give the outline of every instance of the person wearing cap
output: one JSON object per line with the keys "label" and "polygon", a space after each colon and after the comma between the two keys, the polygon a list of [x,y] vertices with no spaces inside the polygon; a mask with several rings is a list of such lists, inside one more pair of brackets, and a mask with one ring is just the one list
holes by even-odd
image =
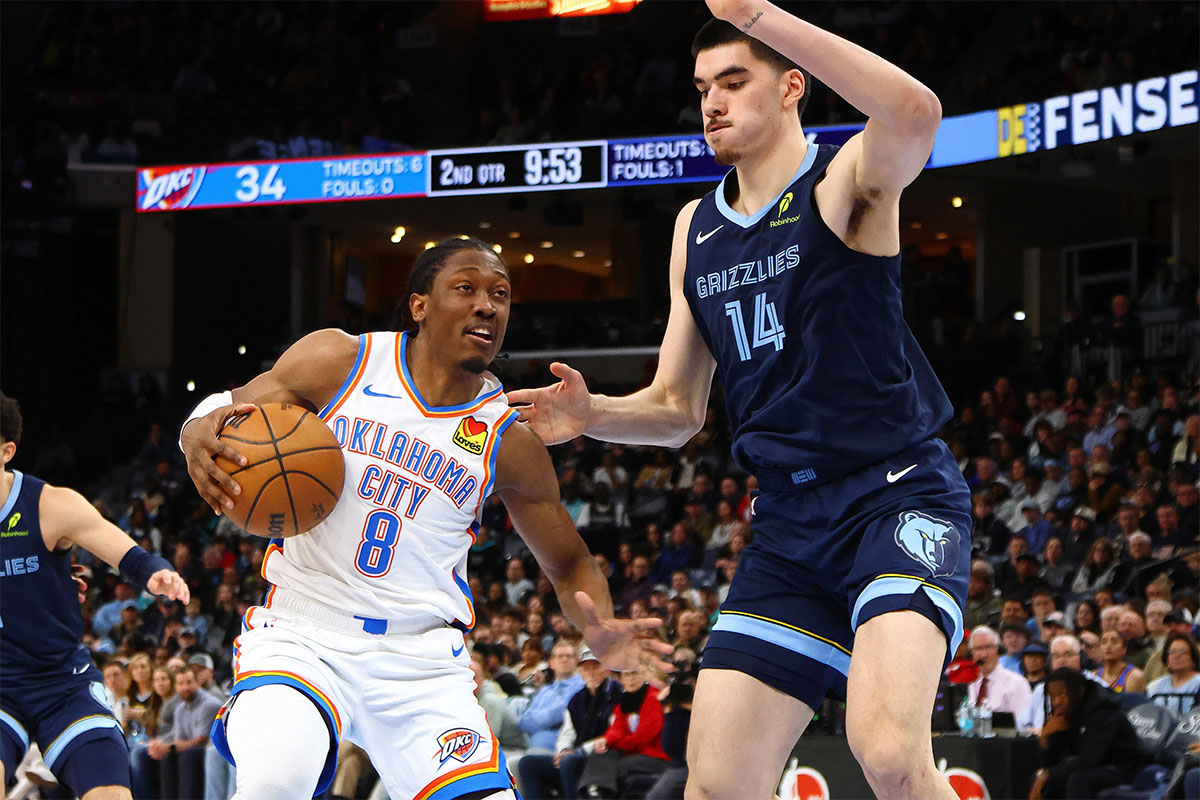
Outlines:
{"label": "person wearing cap", "polygon": [[1051,641],[1054,637],[1072,632],[1066,622],[1065,615],[1060,611],[1055,611],[1047,615],[1042,624],[1040,634],[1040,640],[1044,643]]}
{"label": "person wearing cap", "polygon": [[[1082,641],[1072,634],[1064,633],[1054,637],[1048,646],[1050,671],[1068,668],[1082,674],[1087,679],[1102,686],[1106,685],[1101,678],[1089,671],[1084,671],[1083,656],[1085,647]],[[1032,689],[1031,699],[1024,709],[1016,713],[1016,725],[1018,730],[1024,733],[1039,734],[1045,718],[1045,685],[1044,681]],[[1086,635],[1094,637],[1093,633],[1088,631]]]}
{"label": "person wearing cap", "polygon": [[213,681],[214,661],[208,653],[198,652],[191,655],[188,659],[188,664],[193,667],[200,690],[220,702],[224,702],[228,695],[219,688]]}
{"label": "person wearing cap", "polygon": [[114,627],[121,622],[121,611],[125,601],[135,599],[132,585],[126,580],[120,580],[113,589],[113,599],[100,606],[91,617],[91,629],[98,636],[104,636]]}
{"label": "person wearing cap", "polygon": [[1057,459],[1044,459],[1042,466],[1043,480],[1035,498],[1043,512],[1055,505],[1056,498],[1067,488],[1063,466]]}
{"label": "person wearing cap", "polygon": [[1020,503],[1020,510],[1026,524],[1016,532],[1026,536],[1029,553],[1042,554],[1047,538],[1053,533],[1054,529],[1050,522],[1043,518],[1041,509],[1034,498],[1027,498]]}
{"label": "person wearing cap", "polygon": [[1066,561],[1074,565],[1082,565],[1094,543],[1094,528],[1095,516],[1091,509],[1084,506],[1078,506],[1071,511],[1067,522],[1068,530],[1064,543],[1066,551]]}
{"label": "person wearing cap", "polygon": [[578,670],[585,686],[569,699],[558,735],[555,755],[533,754],[521,758],[518,770],[522,796],[528,800],[539,800],[550,797],[550,789],[560,790],[565,798],[578,798],[579,778],[590,755],[608,728],[610,717],[621,695],[621,686],[599,662],[589,648],[584,647],[579,657]]}
{"label": "person wearing cap", "polygon": [[1032,642],[1021,651],[1020,656],[1023,675],[1033,689],[1041,684],[1045,677],[1047,670],[1048,647],[1040,642]]}

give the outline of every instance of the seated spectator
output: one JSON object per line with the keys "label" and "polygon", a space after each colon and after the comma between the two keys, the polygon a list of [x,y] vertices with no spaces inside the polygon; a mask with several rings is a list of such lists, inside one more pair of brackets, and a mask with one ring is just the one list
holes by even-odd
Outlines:
{"label": "seated spectator", "polygon": [[1127,608],[1120,617],[1117,630],[1125,641],[1127,650],[1127,659],[1140,669],[1144,669],[1147,662],[1155,654],[1156,650],[1152,643],[1148,640],[1144,618],[1138,612]]}
{"label": "seated spectator", "polygon": [[671,573],[668,598],[678,598],[684,602],[687,607],[698,608],[702,606],[701,592],[692,586],[689,572],[685,570],[677,570]]}
{"label": "seated spectator", "polygon": [[1100,536],[1092,542],[1084,561],[1071,586],[1072,592],[1079,594],[1094,593],[1101,589],[1111,589],[1122,584],[1124,576],[1124,567],[1115,557],[1114,547],[1109,539]]}
{"label": "seated spectator", "polygon": [[1048,648],[1042,642],[1033,642],[1020,652],[1021,664],[1021,674],[1025,677],[1032,689],[1042,684],[1047,672],[1047,666]]}
{"label": "seated spectator", "polygon": [[1047,584],[1052,591],[1060,594],[1073,578],[1075,571],[1074,567],[1065,561],[1065,549],[1062,539],[1057,535],[1052,535],[1046,541],[1043,557],[1043,562],[1038,574],[1041,579]]}
{"label": "seated spectator", "polygon": [[[619,676],[623,690],[613,711],[612,721],[602,737],[597,741],[580,777],[580,796],[584,798],[632,797],[631,784],[635,778],[656,777],[665,771],[668,759],[660,744],[664,718],[657,691],[653,691],[640,671],[626,671]],[[646,789],[655,781],[646,781]]]}
{"label": "seated spectator", "polygon": [[678,647],[671,657],[676,670],[668,678],[668,684],[657,694],[663,706],[664,718],[662,746],[669,759],[667,768],[646,795],[646,800],[674,800],[683,796],[688,774],[686,755],[688,730],[696,677],[697,653],[689,648]]}
{"label": "seated spectator", "polygon": [[1100,647],[1101,665],[1093,671],[1110,690],[1116,693],[1145,693],[1146,685],[1143,672],[1128,661],[1126,657],[1126,642],[1117,631],[1109,630],[1103,632],[1100,637]]}
{"label": "seated spectator", "polygon": [[508,605],[513,606],[520,604],[525,594],[535,590],[535,584],[527,578],[523,562],[518,558],[513,558],[508,561],[505,569],[506,581],[504,585],[505,597]]}
{"label": "seated spectator", "polygon": [[1001,666],[1014,672],[1022,673],[1021,663],[1022,659],[1022,653],[1029,644],[1031,639],[1031,633],[1029,628],[1019,623],[1005,623],[1000,630],[1004,653],[999,660]]}
{"label": "seated spectator", "polygon": [[1171,633],[1167,635],[1164,645],[1158,657],[1167,669],[1167,674],[1148,684],[1147,693],[1156,703],[1173,709],[1181,716],[1186,715],[1192,708],[1200,691],[1200,652],[1194,639],[1186,634]]}
{"label": "seated spectator", "polygon": [[[1021,580],[1018,576],[1018,565],[1020,557],[1028,552],[1027,540],[1023,535],[1013,534],[1009,539],[1007,547],[1007,558],[996,568],[996,584],[1002,594],[1006,597],[1016,595],[1010,590]],[[1027,596],[1022,596],[1022,600],[1026,600]]]}
{"label": "seated spectator", "polygon": [[1079,635],[1086,631],[1092,631],[1099,636],[1100,630],[1100,611],[1096,604],[1093,600],[1085,598],[1079,601],[1075,608],[1074,619],[1074,634]]}
{"label": "seated spectator", "polygon": [[985,700],[990,704],[993,710],[1015,714],[1026,707],[1030,699],[1031,691],[1029,683],[1019,674],[999,665],[999,638],[996,632],[987,626],[980,626],[973,630],[969,639],[970,656],[979,664],[980,676],[968,686],[968,696],[971,704],[978,705]]}
{"label": "seated spectator", "polygon": [[698,607],[693,609],[684,610],[679,615],[676,626],[676,636],[672,644],[677,648],[685,648],[697,653],[702,652],[707,641],[708,635],[706,613]]}
{"label": "seated spectator", "polygon": [[130,660],[128,667],[129,682],[125,697],[123,725],[128,736],[137,737],[145,733],[145,716],[148,705],[154,696],[153,685],[153,667],[149,656],[144,653],[137,653]]}
{"label": "seated spectator", "polygon": [[1054,595],[1048,588],[1040,587],[1030,592],[1029,599],[1032,615],[1026,624],[1030,631],[1034,640],[1042,639],[1042,627],[1048,616],[1057,610]]}
{"label": "seated spectator", "polygon": [[994,501],[986,490],[974,492],[972,503],[972,548],[977,556],[997,556],[1005,552],[1009,545],[1011,531],[996,515],[994,509]]}
{"label": "seated spectator", "polygon": [[551,681],[542,687],[533,697],[520,718],[520,727],[529,737],[529,753],[554,754],[559,731],[563,723],[563,715],[569,701],[583,686],[584,680],[575,670],[580,656],[576,645],[569,641],[560,641],[551,650],[549,665]]}
{"label": "seated spectator", "polygon": [[[152,759],[162,761],[162,797],[175,796],[171,786],[177,782],[179,796],[191,798],[204,796],[204,752],[212,722],[221,705],[219,701],[201,690],[194,667],[187,665],[175,673],[175,690],[181,701],[174,714],[173,726],[167,737],[160,737],[147,742],[147,752]],[[176,756],[177,762],[165,760],[169,756]]]}
{"label": "seated spectator", "polygon": [[999,615],[1002,603],[999,593],[994,589],[994,569],[985,559],[977,558],[971,561],[964,624],[967,629],[972,629],[980,625],[993,623]]}
{"label": "seated spectator", "polygon": [[619,595],[614,600],[614,605],[620,609],[630,609],[633,603],[640,601],[644,603],[648,600],[654,588],[654,581],[650,578],[651,566],[650,560],[646,555],[638,554],[632,558],[629,578]]}
{"label": "seated spectator", "polygon": [[670,580],[670,574],[676,570],[686,570],[694,565],[696,552],[690,535],[683,523],[677,523],[672,526],[669,542],[663,549],[655,563],[652,573],[652,577],[656,583],[665,583]]}
{"label": "seated spectator", "polygon": [[[155,667],[152,676],[153,695],[147,703],[142,717],[145,734],[149,741],[132,743],[131,749],[131,783],[132,795],[140,800],[161,794],[161,783],[160,760],[149,757],[148,742],[163,737],[173,723],[173,709],[180,701],[174,690],[174,680],[170,671],[164,667]],[[167,714],[168,705],[172,710],[171,715]]]}
{"label": "seated spectator", "polygon": [[621,695],[621,687],[586,646],[580,655],[578,669],[585,686],[569,699],[558,736],[555,755],[531,754],[520,759],[520,783],[522,796],[531,800],[539,800],[549,797],[551,792],[561,790],[564,798],[578,798],[579,777],[588,758],[608,728],[611,715]]}
{"label": "seated spectator", "polygon": [[[1079,638],[1069,634],[1065,634],[1055,637],[1050,643],[1049,650],[1050,661],[1049,666],[1050,671],[1066,668],[1082,673],[1085,677],[1102,686],[1103,682],[1099,677],[1089,672],[1084,672],[1083,657],[1084,647]],[[1018,731],[1039,734],[1045,718],[1045,680],[1033,689],[1030,701],[1024,710],[1016,714],[1016,723]]]}
{"label": "seated spectator", "polygon": [[471,667],[475,684],[475,694],[488,719],[488,723],[493,733],[509,760],[520,761],[528,744],[528,737],[520,727],[519,721],[508,701],[508,697],[493,680],[488,679],[484,670],[483,659],[472,654]]}
{"label": "seated spectator", "polygon": [[1020,510],[1024,520],[1024,526],[1015,532],[1026,537],[1028,551],[1035,554],[1043,552],[1047,539],[1055,532],[1052,524],[1043,517],[1042,512],[1035,499],[1027,498],[1020,505]]}
{"label": "seated spectator", "polygon": [[1095,798],[1100,790],[1130,781],[1138,769],[1145,764],[1140,741],[1119,702],[1074,671],[1066,668],[1052,671],[1046,679],[1046,695],[1050,705],[1050,714],[1042,728],[1039,739],[1042,767],[1038,770],[1029,796],[1031,800],[1046,798]]}

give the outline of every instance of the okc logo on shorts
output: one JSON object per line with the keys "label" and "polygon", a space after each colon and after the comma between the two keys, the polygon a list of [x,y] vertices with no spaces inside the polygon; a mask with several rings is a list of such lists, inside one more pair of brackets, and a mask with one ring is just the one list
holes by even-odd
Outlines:
{"label": "okc logo on shorts", "polygon": [[914,511],[902,512],[894,536],[895,542],[909,557],[928,568],[934,576],[948,576],[956,572],[960,539],[958,531],[951,523]]}
{"label": "okc logo on shorts", "polygon": [[482,455],[485,446],[487,437],[487,427],[486,423],[478,421],[472,415],[461,420],[452,439],[455,445],[475,455]]}
{"label": "okc logo on shorts", "polygon": [[481,741],[480,735],[471,729],[458,728],[449,730],[438,737],[438,742],[440,746],[439,765],[443,764],[450,758],[464,763],[475,753]]}

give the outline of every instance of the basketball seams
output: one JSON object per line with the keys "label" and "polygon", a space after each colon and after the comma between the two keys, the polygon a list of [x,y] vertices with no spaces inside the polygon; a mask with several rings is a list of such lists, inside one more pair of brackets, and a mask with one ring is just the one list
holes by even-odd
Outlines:
{"label": "basketball seams", "polygon": [[[286,453],[282,457],[305,454],[327,450],[341,451],[341,447],[333,445],[321,445],[319,446],[297,450],[293,450]],[[273,461],[278,460],[276,456],[273,456],[248,464],[228,473],[232,476],[263,465]],[[250,443],[259,446],[264,446],[268,443]]]}
{"label": "basketball seams", "polygon": [[[260,407],[259,410],[262,414],[268,432],[271,437],[271,444],[276,453],[276,457],[279,463],[280,473],[278,477],[282,477],[292,516],[293,536],[299,532],[298,519],[292,492],[286,476],[287,469],[284,463],[269,417],[264,409]],[[306,410],[300,419],[309,414]]]}

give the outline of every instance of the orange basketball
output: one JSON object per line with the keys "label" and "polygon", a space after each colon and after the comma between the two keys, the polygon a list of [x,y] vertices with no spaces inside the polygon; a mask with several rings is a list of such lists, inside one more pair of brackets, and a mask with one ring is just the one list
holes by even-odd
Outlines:
{"label": "orange basketball", "polygon": [[217,456],[216,463],[241,486],[241,494],[234,498],[235,508],[224,511],[229,518],[250,533],[268,538],[289,537],[308,531],[327,517],[336,505],[343,486],[345,468],[340,446],[332,431],[315,415],[300,406],[276,403],[258,405],[254,412],[229,419],[218,437],[245,456],[248,463],[241,467]]}

